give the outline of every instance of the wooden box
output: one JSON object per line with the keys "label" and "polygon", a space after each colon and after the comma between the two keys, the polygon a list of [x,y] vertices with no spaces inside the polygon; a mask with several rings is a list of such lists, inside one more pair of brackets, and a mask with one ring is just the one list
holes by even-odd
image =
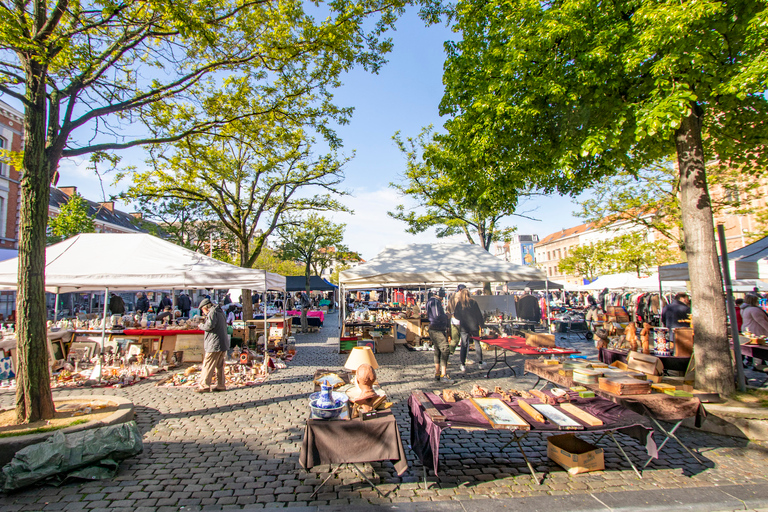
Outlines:
{"label": "wooden box", "polygon": [[661,375],[663,372],[663,365],[661,361],[658,357],[634,351],[630,351],[628,355],[627,365],[630,370],[642,372],[651,375]]}
{"label": "wooden box", "polygon": [[526,345],[534,347],[555,347],[555,336],[552,334],[545,334],[526,332],[525,335],[526,341]]}
{"label": "wooden box", "polygon": [[649,394],[651,393],[651,382],[628,377],[626,378],[614,378],[616,379],[602,378],[599,379],[599,389],[605,391],[618,395],[626,395]]}
{"label": "wooden box", "polygon": [[694,338],[693,328],[674,328],[674,355],[677,357],[692,357]]}

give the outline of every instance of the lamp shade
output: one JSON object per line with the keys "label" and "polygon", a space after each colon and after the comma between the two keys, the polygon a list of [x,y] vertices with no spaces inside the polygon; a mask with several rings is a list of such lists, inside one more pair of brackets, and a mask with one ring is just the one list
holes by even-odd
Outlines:
{"label": "lamp shade", "polygon": [[373,369],[377,369],[379,367],[371,348],[367,346],[362,346],[360,347],[353,347],[345,364],[344,368],[351,371],[357,371],[358,367],[363,364],[367,364],[371,365]]}

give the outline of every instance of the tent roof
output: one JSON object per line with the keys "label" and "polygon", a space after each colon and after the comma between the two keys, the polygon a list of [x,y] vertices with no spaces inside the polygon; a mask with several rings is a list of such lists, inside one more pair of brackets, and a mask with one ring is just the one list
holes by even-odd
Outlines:
{"label": "tent roof", "polygon": [[[728,253],[729,266],[732,279],[737,280],[762,279],[768,278],[768,237],[765,237],[753,243]],[[688,263],[681,263],[672,265],[660,266],[659,271],[662,281],[678,280],[685,281],[689,280],[688,269]]]}
{"label": "tent roof", "polygon": [[[89,233],[78,235],[46,248],[46,290],[63,292],[111,289],[118,290],[208,288],[225,288],[236,287],[263,291],[269,289],[284,289],[285,277],[260,270],[237,267],[189,250],[148,234],[135,234]],[[0,262],[0,287],[7,289],[17,287],[18,258]]]}
{"label": "tent roof", "polygon": [[[332,291],[339,287],[330,283],[318,276],[310,276],[310,290],[315,291]],[[305,290],[306,280],[306,276],[286,276],[286,291],[301,291]]]}
{"label": "tent roof", "polygon": [[[657,273],[647,277],[639,277],[634,273],[629,273],[625,273],[605,275],[601,276],[591,283],[579,287],[579,290],[601,290],[607,287],[609,290],[624,289],[647,291],[659,291],[659,279]],[[685,283],[674,283],[675,290],[680,287],[685,290]],[[671,284],[663,286],[665,289],[669,289]]]}
{"label": "tent roof", "polygon": [[523,290],[528,287],[532,290],[559,290],[564,288],[564,285],[559,283],[548,280],[530,280],[526,281],[511,281],[507,283],[507,290]]}
{"label": "tent roof", "polygon": [[490,254],[479,246],[471,244],[411,244],[387,247],[373,259],[366,263],[340,273],[339,282],[350,287],[385,285],[391,286],[426,283],[437,283],[476,282],[533,280],[544,279],[544,273],[536,268],[509,263]]}

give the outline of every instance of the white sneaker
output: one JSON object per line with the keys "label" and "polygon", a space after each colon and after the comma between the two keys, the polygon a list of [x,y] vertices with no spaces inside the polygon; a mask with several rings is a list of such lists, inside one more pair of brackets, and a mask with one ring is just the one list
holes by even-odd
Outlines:
{"label": "white sneaker", "polygon": [[460,367],[460,371],[464,373],[466,372],[466,368],[464,364],[461,364]]}
{"label": "white sneaker", "polygon": [[484,361],[479,363],[479,368],[484,369],[488,368],[487,367],[487,365]]}
{"label": "white sneaker", "polygon": [[472,365],[476,363],[472,360],[467,360],[465,364],[468,365]]}

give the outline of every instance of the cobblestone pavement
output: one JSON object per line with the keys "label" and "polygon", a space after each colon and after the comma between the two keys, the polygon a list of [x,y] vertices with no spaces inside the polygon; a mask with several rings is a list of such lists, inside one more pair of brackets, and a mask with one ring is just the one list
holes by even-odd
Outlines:
{"label": "cobblestone pavement", "polygon": [[[379,382],[392,399],[410,468],[404,476],[398,478],[390,462],[366,464],[364,470],[388,496],[381,498],[350,471],[340,471],[312,501],[311,492],[330,473],[327,466],[304,471],[298,462],[308,395],[313,389],[311,378],[317,368],[341,368],[347,355],[337,354],[337,315],[328,315],[321,332],[297,336],[297,354],[288,369],[278,371],[263,385],[221,393],[197,394],[188,388],[155,387],[152,379],[128,388],[96,390],[97,394],[118,395],[132,400],[136,406],[136,419],[144,435],[145,452],[121,463],[118,475],[112,480],[33,489],[0,497],[0,511],[9,512],[20,510],[172,510],[271,507],[318,505],[376,504],[509,498],[753,484],[764,484],[768,450],[755,442],[680,429],[686,444],[699,450],[705,463],[700,465],[673,441],[664,449],[662,458],[651,463],[639,480],[608,437],[599,442],[605,450],[606,470],[573,477],[548,460],[543,435],[530,435],[523,443],[530,460],[545,477],[542,485],[534,484],[518,451],[500,452],[511,437],[510,432],[446,430],[442,436],[440,477],[430,476],[428,490],[420,480],[423,470],[408,447],[409,423],[406,400],[412,389],[434,390],[432,352],[407,351],[400,345],[393,354],[377,354]],[[530,376],[513,378],[510,369],[495,369],[487,381],[477,365],[468,366],[468,374],[458,374],[458,353],[451,357],[451,374],[459,379],[450,387],[469,390],[473,383],[528,389],[536,379]],[[636,441],[618,434],[630,458],[643,465],[646,451]],[[93,390],[54,390],[55,398],[92,394]],[[590,344],[573,337],[565,342],[590,354]],[[0,406],[12,405],[13,393],[0,391]],[[513,364],[522,375],[523,358],[515,358]]]}

